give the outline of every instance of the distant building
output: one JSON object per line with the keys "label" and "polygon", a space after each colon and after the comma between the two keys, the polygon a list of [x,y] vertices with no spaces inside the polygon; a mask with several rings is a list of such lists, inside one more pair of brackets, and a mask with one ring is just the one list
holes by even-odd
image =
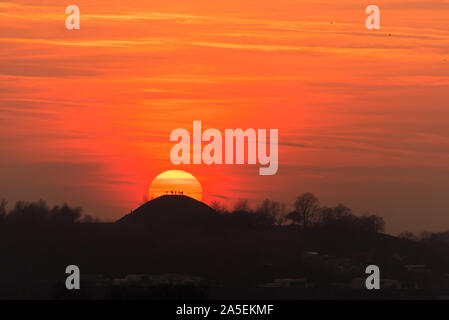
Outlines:
{"label": "distant building", "polygon": [[401,283],[401,289],[404,290],[415,290],[419,289],[419,287],[418,283],[411,281],[404,281],[402,282]]}
{"label": "distant building", "polygon": [[200,285],[204,280],[200,277],[187,275],[173,274],[152,275],[142,274],[131,274],[133,275],[128,275],[124,278],[120,279],[112,279],[112,284],[118,286],[136,285],[141,286],[153,286],[168,285],[172,286],[187,285]]}
{"label": "distant building", "polygon": [[407,271],[417,273],[423,273],[427,271],[426,265],[406,265],[404,266]]}
{"label": "distant building", "polygon": [[315,287],[313,283],[307,281],[307,278],[286,278],[284,279],[275,279],[273,282],[260,285],[259,287],[270,288],[310,288]]}
{"label": "distant building", "polygon": [[380,288],[383,289],[401,289],[401,282],[397,280],[389,279],[382,279],[381,277],[380,282]]}

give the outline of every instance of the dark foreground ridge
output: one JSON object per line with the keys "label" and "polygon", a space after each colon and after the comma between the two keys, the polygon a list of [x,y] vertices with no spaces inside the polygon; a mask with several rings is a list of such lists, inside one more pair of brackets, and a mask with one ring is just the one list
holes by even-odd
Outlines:
{"label": "dark foreground ridge", "polygon": [[[242,205],[232,212],[216,209],[186,196],[170,195],[151,200],[116,222],[110,223],[99,222],[92,219],[80,219],[81,211],[65,206],[50,209],[43,203],[18,203],[0,222],[0,299],[361,299],[436,299],[449,296],[449,247],[445,241],[432,237],[418,241],[399,238],[383,234],[369,217],[359,217],[344,211],[344,207],[324,208],[320,221],[306,224],[299,219],[292,223],[282,223],[271,215],[272,202],[254,212]],[[383,290],[373,292],[365,289],[366,267],[372,264],[379,266]],[[81,273],[81,289],[68,291],[65,286],[67,265],[77,265]],[[294,212],[288,215],[293,219],[303,217]]]}

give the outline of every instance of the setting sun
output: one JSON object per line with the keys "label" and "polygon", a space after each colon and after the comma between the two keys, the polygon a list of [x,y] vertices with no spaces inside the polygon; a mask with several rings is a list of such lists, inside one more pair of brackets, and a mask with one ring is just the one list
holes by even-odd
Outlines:
{"label": "setting sun", "polygon": [[202,199],[202,189],[201,185],[197,179],[191,174],[182,170],[168,170],[158,175],[152,182],[149,191],[149,196],[150,200],[159,197],[163,195],[185,195],[193,198],[199,201],[203,200]]}

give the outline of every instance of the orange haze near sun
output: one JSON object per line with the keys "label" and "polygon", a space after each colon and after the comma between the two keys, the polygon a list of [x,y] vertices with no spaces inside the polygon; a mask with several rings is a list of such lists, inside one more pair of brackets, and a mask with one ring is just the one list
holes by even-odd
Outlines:
{"label": "orange haze near sun", "polygon": [[[0,195],[11,201],[44,199],[53,204],[65,202],[83,207],[86,213],[111,221],[137,207],[148,194],[149,180],[166,170],[179,169],[192,173],[203,186],[203,201],[219,200],[230,207],[238,198],[247,198],[254,207],[265,198],[281,201],[290,206],[298,194],[309,191],[317,195],[323,204],[330,206],[342,202],[359,213],[370,212],[385,217],[388,232],[434,230],[449,226],[448,168],[449,152],[449,1],[428,1],[376,0],[381,10],[381,31],[370,31],[365,28],[365,3],[357,0],[328,1],[292,0],[207,1],[188,0],[76,0],[81,12],[81,29],[68,31],[65,26],[67,0],[9,0],[0,2]],[[279,170],[275,176],[258,176],[258,165],[218,166],[197,165],[175,166],[171,164],[169,135],[173,129],[184,128],[192,132],[192,120],[202,120],[203,129],[279,128]]]}

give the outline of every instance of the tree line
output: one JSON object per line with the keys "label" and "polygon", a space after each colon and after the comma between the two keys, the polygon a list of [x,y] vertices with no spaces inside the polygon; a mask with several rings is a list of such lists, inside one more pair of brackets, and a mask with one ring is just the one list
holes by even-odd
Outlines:
{"label": "tree line", "polygon": [[[333,230],[348,231],[356,231],[379,233],[385,231],[385,221],[381,217],[369,214],[360,216],[354,214],[350,208],[342,204],[332,207],[322,206],[316,196],[308,192],[298,196],[292,204],[293,210],[289,210],[285,204],[267,199],[261,202],[255,209],[251,208],[247,199],[241,199],[235,203],[232,210],[228,210],[224,205],[215,201],[211,203],[211,207],[219,214],[220,221],[230,226],[247,227],[263,227],[291,225],[305,229],[328,228]],[[45,223],[61,224],[101,222],[100,220],[84,214],[81,207],[71,207],[66,204],[51,207],[43,200],[32,202],[18,201],[11,210],[7,211],[7,201],[3,199],[0,203],[0,223],[19,224],[28,224],[33,225]]]}
{"label": "tree line", "polygon": [[100,222],[98,221],[100,220],[89,215],[83,214],[83,211],[81,207],[71,207],[65,203],[61,206],[56,205],[51,207],[43,200],[32,202],[20,201],[16,202],[14,207],[10,210],[7,209],[8,202],[4,199],[0,201],[0,223],[9,224],[22,224],[37,225],[45,223],[62,224],[67,224],[79,222],[86,223]]}
{"label": "tree line", "polygon": [[325,228],[340,229],[341,231],[354,230],[377,233],[384,232],[386,224],[383,218],[372,214],[367,214],[359,216],[354,214],[350,208],[342,204],[332,207],[322,206],[318,198],[310,192],[307,192],[298,196],[292,204],[293,210],[288,210],[285,204],[267,199],[254,209],[250,208],[248,199],[242,199],[236,202],[232,210],[229,211],[225,206],[216,201],[212,202],[211,207],[219,213],[245,217],[249,220],[253,220],[259,224],[274,225],[295,225],[305,229],[320,228]]}

